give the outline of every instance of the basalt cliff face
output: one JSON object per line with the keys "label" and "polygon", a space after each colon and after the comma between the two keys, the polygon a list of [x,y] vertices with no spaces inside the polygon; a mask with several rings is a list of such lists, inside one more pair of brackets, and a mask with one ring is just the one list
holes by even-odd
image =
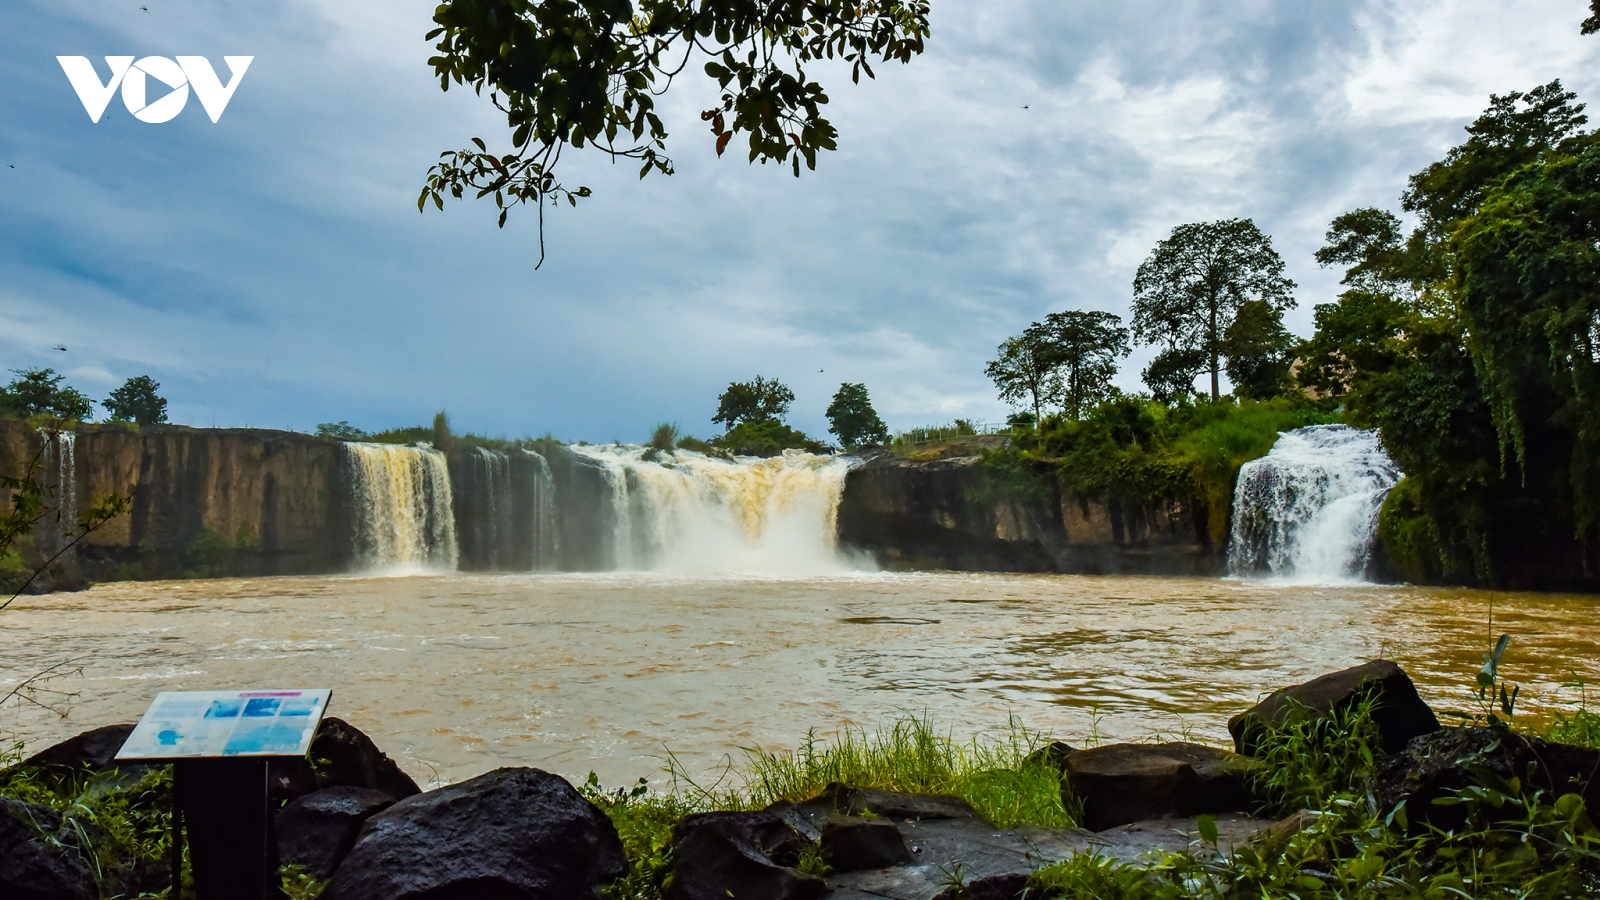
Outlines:
{"label": "basalt cliff face", "polygon": [[297,433],[249,429],[199,429],[157,425],[137,430],[112,425],[79,427],[76,431],[49,436],[16,421],[0,421],[0,472],[22,472],[35,460],[51,504],[64,509],[60,522],[49,516],[21,549],[25,563],[47,560],[97,498],[112,492],[129,498],[129,512],[106,523],[61,558],[34,589],[69,587],[88,579],[169,577],[197,574],[309,574],[343,570],[352,558],[348,490],[338,443]]}
{"label": "basalt cliff face", "polygon": [[840,545],[871,554],[884,568],[1105,574],[1212,575],[1222,573],[1226,562],[1209,539],[1204,508],[1177,500],[1146,506],[1132,506],[1109,501],[1074,497],[1062,491],[1053,479],[1040,481],[1041,495],[1023,499],[1007,498],[986,476],[980,457],[958,457],[916,462],[881,453],[867,456],[847,477],[838,519]]}

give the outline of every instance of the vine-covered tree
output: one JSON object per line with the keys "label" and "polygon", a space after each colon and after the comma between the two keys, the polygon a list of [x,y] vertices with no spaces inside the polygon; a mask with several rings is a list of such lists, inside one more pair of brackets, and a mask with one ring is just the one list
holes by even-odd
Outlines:
{"label": "vine-covered tree", "polygon": [[63,383],[65,378],[50,368],[13,370],[16,376],[4,389],[0,389],[0,409],[12,415],[25,418],[37,415],[47,415],[57,419],[86,421],[92,418],[93,403],[87,396],[77,389]]}
{"label": "vine-covered tree", "polygon": [[109,397],[102,404],[113,419],[133,422],[141,426],[167,422],[167,400],[158,394],[160,385],[148,376],[142,375],[128,378],[122,386],[112,391]]}
{"label": "vine-covered tree", "polygon": [[446,152],[428,174],[418,208],[431,201],[442,209],[444,196],[494,198],[502,227],[512,206],[534,202],[542,215],[545,200],[575,202],[591,193],[588,187],[567,188],[555,174],[562,152],[590,145],[610,157],[639,162],[641,178],[653,171],[671,175],[674,166],[666,153],[667,130],[656,112],[656,101],[681,73],[704,58],[703,70],[721,89],[719,102],[702,113],[720,156],[738,133],[747,135],[748,161],[787,163],[798,178],[802,163],[814,170],[818,151],[836,149],[837,130],[821,111],[830,98],[806,67],[839,59],[850,68],[852,81],[874,77],[874,61],[907,63],[922,52],[929,32],[929,0],[445,0],[435,11],[436,28],[427,35],[439,51],[429,61],[445,91],[454,83],[488,94],[510,129],[510,150],[493,154],[480,137],[465,149]]}
{"label": "vine-covered tree", "polygon": [[1061,398],[1065,412],[1074,420],[1081,419],[1089,408],[1113,395],[1116,391],[1111,382],[1117,371],[1117,360],[1129,354],[1128,334],[1119,316],[1107,312],[1071,310],[1047,315],[1043,322],[1030,327],[1029,332],[1046,349],[1047,359],[1056,367],[1062,384]]}
{"label": "vine-covered tree", "polygon": [[793,391],[777,379],[766,379],[758,374],[753,380],[745,382],[732,382],[718,398],[718,409],[712,420],[730,430],[738,425],[782,421],[794,399]]}
{"label": "vine-covered tree", "polygon": [[1009,338],[998,347],[998,357],[986,365],[985,373],[995,383],[1000,400],[1016,407],[1031,406],[1035,422],[1041,421],[1045,405],[1058,403],[1064,391],[1064,385],[1050,350],[1044,343],[1036,328],[1030,328],[1021,335]]}
{"label": "vine-covered tree", "polygon": [[883,443],[888,435],[886,426],[873,407],[866,386],[860,383],[843,383],[834,396],[825,414],[830,424],[829,431],[839,439],[841,446],[850,449],[873,443]]}
{"label": "vine-covered tree", "polygon": [[1134,286],[1133,337],[1142,343],[1203,352],[1211,378],[1210,392],[1213,399],[1220,397],[1220,377],[1225,356],[1223,339],[1239,308],[1246,302],[1258,300],[1279,311],[1296,306],[1291,292],[1296,285],[1283,275],[1284,265],[1268,238],[1249,218],[1179,225],[1166,240],[1161,241],[1137,271]]}

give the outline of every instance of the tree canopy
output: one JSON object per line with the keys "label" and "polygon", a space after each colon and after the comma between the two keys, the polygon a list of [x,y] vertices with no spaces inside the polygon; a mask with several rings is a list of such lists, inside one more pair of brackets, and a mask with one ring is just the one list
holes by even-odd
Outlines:
{"label": "tree canopy", "polygon": [[12,370],[16,376],[4,389],[0,389],[0,409],[13,415],[25,418],[37,415],[47,415],[58,419],[87,421],[92,418],[93,403],[84,393],[64,383],[64,377],[51,368],[38,369]]}
{"label": "tree canopy", "polygon": [[719,157],[738,133],[747,136],[749,162],[788,164],[798,178],[802,164],[814,170],[818,151],[836,149],[838,132],[822,112],[829,99],[822,85],[807,74],[808,65],[838,59],[849,65],[852,81],[874,77],[873,62],[908,62],[923,51],[929,31],[929,0],[446,0],[437,7],[428,40],[438,42],[430,63],[444,91],[453,83],[488,93],[510,129],[510,150],[494,154],[480,137],[465,149],[445,152],[430,171],[417,205],[443,206],[443,196],[494,198],[502,227],[512,206],[532,202],[542,211],[545,200],[575,202],[591,193],[588,187],[567,188],[555,175],[562,151],[591,145],[612,158],[638,161],[641,178],[653,171],[671,175],[674,166],[666,153],[667,130],[656,112],[656,100],[697,59],[722,92],[718,104],[702,112]]}
{"label": "tree canopy", "polygon": [[767,379],[758,374],[753,380],[745,382],[732,382],[718,398],[718,409],[711,421],[724,425],[726,429],[731,430],[740,424],[750,424],[782,421],[794,399],[793,391],[777,379]]}
{"label": "tree canopy", "polygon": [[1036,422],[1042,419],[1044,407],[1058,402],[1064,390],[1064,384],[1048,350],[1038,338],[1038,334],[1025,331],[1022,335],[1009,338],[999,345],[997,358],[986,365],[985,373],[994,383],[1001,401],[1017,407],[1030,405]]}
{"label": "tree canopy", "polygon": [[167,422],[167,400],[158,394],[160,385],[148,376],[142,375],[127,379],[122,386],[114,390],[102,404],[114,419],[133,422],[141,426]]}
{"label": "tree canopy", "polygon": [[1291,293],[1296,284],[1283,275],[1284,265],[1265,234],[1249,218],[1179,225],[1139,267],[1134,282],[1133,337],[1142,343],[1162,345],[1169,350],[1199,351],[1204,355],[1211,378],[1210,391],[1213,399],[1220,397],[1220,376],[1225,355],[1224,337],[1241,305],[1257,300],[1280,312],[1296,305]]}
{"label": "tree canopy", "polygon": [[1062,381],[1061,400],[1066,413],[1075,420],[1082,418],[1089,408],[1115,394],[1112,379],[1117,371],[1117,360],[1129,354],[1128,333],[1119,316],[1107,312],[1070,310],[1047,315],[1043,321],[1028,330],[1044,349],[1047,360],[1054,364]]}
{"label": "tree canopy", "polygon": [[843,383],[834,396],[825,414],[830,424],[829,431],[837,437],[844,448],[853,448],[872,443],[883,443],[888,437],[887,427],[872,405],[866,386],[860,383]]}

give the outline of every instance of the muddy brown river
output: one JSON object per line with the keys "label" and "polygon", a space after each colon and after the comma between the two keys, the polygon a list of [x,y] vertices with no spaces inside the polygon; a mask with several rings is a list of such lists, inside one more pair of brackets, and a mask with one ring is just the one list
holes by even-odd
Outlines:
{"label": "muddy brown river", "polygon": [[531,765],[578,779],[594,769],[609,786],[660,775],[669,750],[692,772],[708,773],[743,747],[792,748],[813,728],[825,732],[850,724],[870,726],[912,712],[962,735],[1003,726],[1009,716],[1070,741],[1144,738],[1160,733],[1225,744],[1227,717],[1276,687],[1384,655],[1405,665],[1435,709],[1469,708],[1472,678],[1487,650],[1491,601],[1496,629],[1514,635],[1504,674],[1522,687],[1522,715],[1539,720],[1579,700],[1581,681],[1600,682],[1600,598],[1377,586],[1291,587],[1227,580],[928,573],[781,578],[678,579],[651,574],[316,577],[111,584],[84,592],[21,599],[0,615],[0,694],[31,673],[63,663],[83,671],[54,681],[67,717],[14,701],[0,710],[0,736],[36,748],[94,726],[136,719],[158,691],[326,686],[334,691],[331,712],[361,727],[422,784],[452,782],[504,765]]}

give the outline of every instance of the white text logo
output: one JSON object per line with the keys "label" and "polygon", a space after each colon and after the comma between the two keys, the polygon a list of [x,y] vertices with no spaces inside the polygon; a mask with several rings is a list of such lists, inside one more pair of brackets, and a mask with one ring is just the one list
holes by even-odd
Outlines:
{"label": "white text logo", "polygon": [[[57,56],[58,60],[93,122],[97,124],[120,85],[124,105],[138,120],[149,123],[164,123],[176,117],[187,104],[191,87],[213,123],[218,122],[252,61],[253,56],[225,56],[224,60],[230,71],[230,81],[224,86],[207,58],[198,56],[158,57],[106,56],[111,78],[103,83],[89,59],[82,56]],[[152,90],[149,83],[153,80],[168,91],[152,101],[149,95],[161,92],[159,85]]]}

